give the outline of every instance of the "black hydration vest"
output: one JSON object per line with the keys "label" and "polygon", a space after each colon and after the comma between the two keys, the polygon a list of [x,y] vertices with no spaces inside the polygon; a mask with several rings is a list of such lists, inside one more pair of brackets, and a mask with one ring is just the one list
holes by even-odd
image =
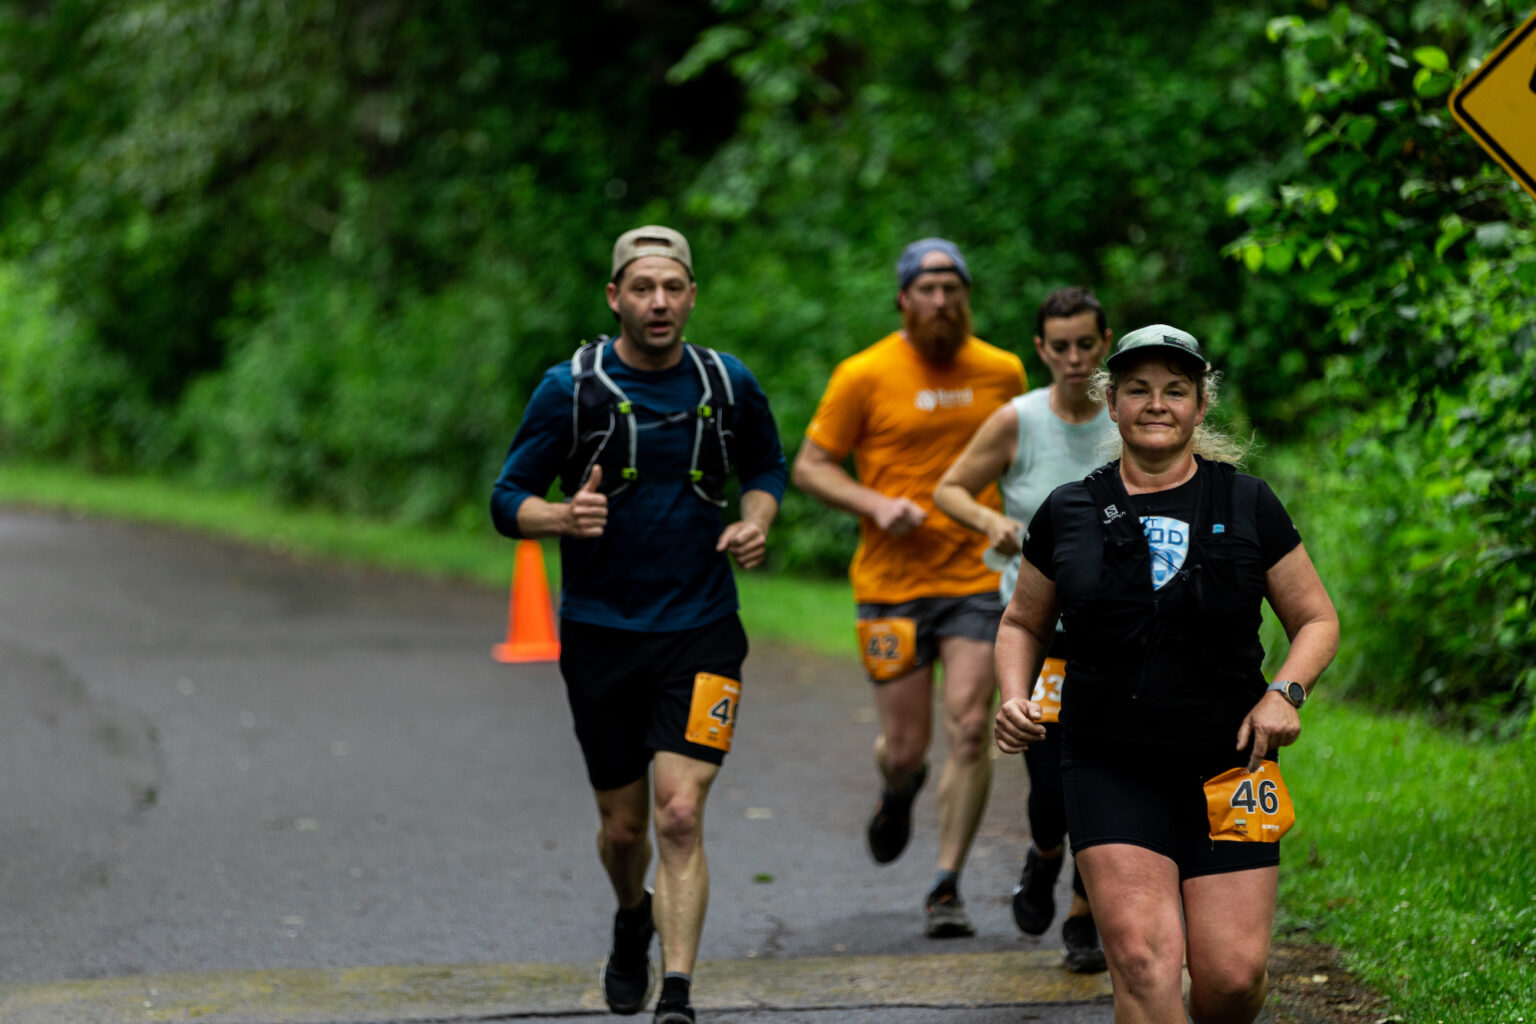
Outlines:
{"label": "black hydration vest", "polygon": [[[1067,700],[1063,720],[1070,726],[1092,727],[1105,713],[1119,725],[1167,715],[1194,736],[1230,740],[1234,729],[1264,690],[1263,648],[1258,636],[1263,596],[1263,577],[1241,579],[1234,558],[1236,544],[1258,544],[1257,479],[1237,473],[1231,464],[1200,459],[1200,480],[1187,555],[1175,578],[1160,592],[1152,584],[1150,548],[1133,503],[1120,478],[1118,460],[1094,471],[1085,480],[1102,533],[1103,545],[1098,583],[1092,595],[1065,617],[1064,624],[1082,658],[1073,660],[1071,695],[1086,703],[1090,687],[1109,704],[1074,715]],[[1180,614],[1169,615],[1165,606],[1176,601]]]}
{"label": "black hydration vest", "polygon": [[[599,491],[614,498],[639,479],[637,460],[639,434],[631,401],[604,369],[604,358],[613,341],[605,335],[583,344],[571,358],[573,378],[572,441],[560,479],[566,495],[574,494],[586,480],[595,464],[604,468]],[[726,506],[725,485],[731,469],[730,448],[733,442],[734,394],[723,361],[715,350],[682,342],[683,351],[698,372],[702,394],[695,411],[694,445],[687,475],[695,494],[717,507]]]}

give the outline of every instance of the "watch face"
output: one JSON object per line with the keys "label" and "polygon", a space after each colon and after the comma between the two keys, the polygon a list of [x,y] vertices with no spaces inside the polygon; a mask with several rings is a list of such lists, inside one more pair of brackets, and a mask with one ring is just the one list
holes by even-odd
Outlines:
{"label": "watch face", "polygon": [[1286,696],[1291,703],[1298,708],[1302,705],[1306,698],[1306,693],[1303,687],[1298,682],[1289,682],[1286,688]]}

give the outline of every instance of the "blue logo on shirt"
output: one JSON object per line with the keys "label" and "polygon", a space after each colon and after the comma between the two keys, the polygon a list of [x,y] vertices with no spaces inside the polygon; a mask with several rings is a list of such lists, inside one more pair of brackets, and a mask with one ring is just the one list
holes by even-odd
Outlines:
{"label": "blue logo on shirt", "polygon": [[1173,518],[1160,516],[1139,517],[1151,552],[1151,570],[1154,589],[1160,589],[1168,583],[1184,564],[1189,548],[1189,523]]}

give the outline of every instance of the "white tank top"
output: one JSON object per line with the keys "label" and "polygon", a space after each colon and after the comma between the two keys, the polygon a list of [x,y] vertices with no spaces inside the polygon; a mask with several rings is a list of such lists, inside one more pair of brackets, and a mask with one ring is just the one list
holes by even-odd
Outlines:
{"label": "white tank top", "polygon": [[[1005,514],[1027,526],[1040,506],[1057,486],[1083,478],[1106,460],[1097,453],[1101,443],[1118,435],[1105,406],[1089,421],[1079,424],[1069,423],[1050,410],[1049,403],[1051,388],[1039,388],[1011,399],[1017,415],[1016,456],[999,481]],[[1010,600],[1018,575],[1022,556],[1014,554],[1001,568],[1000,595],[1005,604]],[[989,552],[989,562],[999,558]]]}

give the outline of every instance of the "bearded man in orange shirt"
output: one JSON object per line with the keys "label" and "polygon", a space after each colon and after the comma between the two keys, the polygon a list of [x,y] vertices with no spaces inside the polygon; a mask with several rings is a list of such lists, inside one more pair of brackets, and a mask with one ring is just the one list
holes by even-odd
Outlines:
{"label": "bearded man in orange shirt", "polygon": [[[943,717],[949,753],[939,781],[940,826],[938,872],[925,901],[926,933],[933,938],[975,934],[959,892],[959,876],[984,810],[992,774],[986,748],[995,683],[992,650],[1001,613],[997,576],[981,560],[989,540],[938,511],[931,498],[940,479],[990,413],[1026,388],[1022,360],[971,335],[969,268],[957,246],[942,238],[925,238],[906,247],[896,266],[903,328],[837,365],[792,468],[795,485],[829,506],[860,516],[860,543],[850,568],[864,668],[873,686],[880,727],[874,753],[884,787],[866,832],[870,851],[879,864],[899,858],[910,837],[912,805],[927,776],[927,752],[932,737],[934,664],[943,664]],[[977,497],[1000,508],[994,486]],[[852,453],[856,479],[841,464]]]}

